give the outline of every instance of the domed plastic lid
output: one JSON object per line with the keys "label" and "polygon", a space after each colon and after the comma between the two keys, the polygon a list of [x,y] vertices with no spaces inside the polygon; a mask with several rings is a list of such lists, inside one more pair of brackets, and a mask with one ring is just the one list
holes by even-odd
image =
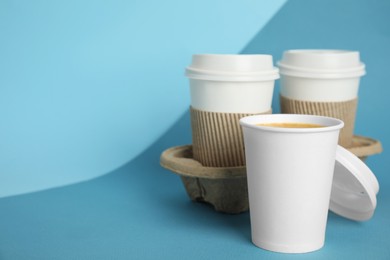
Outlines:
{"label": "domed plastic lid", "polygon": [[253,55],[239,54],[235,55],[225,54],[198,54],[192,56],[192,62],[190,66],[186,68],[186,76],[195,79],[225,81],[263,81],[274,80],[279,78],[278,68],[274,67],[272,57],[271,55],[261,55],[263,54]]}
{"label": "domed plastic lid", "polygon": [[336,50],[290,50],[284,52],[282,60],[278,62],[281,74],[284,75],[300,77],[331,78],[340,78],[359,77],[365,75],[365,65],[360,60],[360,55],[358,51]]}
{"label": "domed plastic lid", "polygon": [[336,159],[330,204],[329,209],[333,212],[346,218],[358,221],[364,221],[370,219],[373,215],[377,204],[376,195],[379,190],[379,185],[375,176],[365,163],[349,151],[338,145],[336,156]]}

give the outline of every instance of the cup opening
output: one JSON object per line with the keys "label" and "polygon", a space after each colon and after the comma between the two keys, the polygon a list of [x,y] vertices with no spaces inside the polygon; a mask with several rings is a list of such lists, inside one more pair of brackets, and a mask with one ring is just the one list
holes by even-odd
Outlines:
{"label": "cup opening", "polygon": [[[240,120],[241,126],[264,131],[279,132],[303,133],[318,132],[323,132],[336,130],[341,129],[344,125],[344,121],[334,118],[321,116],[309,115],[285,114],[273,114],[269,115],[257,115],[245,117]],[[274,123],[287,123],[310,124],[319,125],[322,127],[311,127],[297,128],[281,127],[265,125],[260,124],[272,124]]]}

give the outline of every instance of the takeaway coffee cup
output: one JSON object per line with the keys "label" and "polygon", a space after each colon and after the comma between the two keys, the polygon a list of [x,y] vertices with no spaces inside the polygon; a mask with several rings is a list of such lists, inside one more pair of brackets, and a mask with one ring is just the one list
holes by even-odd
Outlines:
{"label": "takeaway coffee cup", "polygon": [[282,113],[323,115],[340,119],[344,121],[345,127],[341,130],[340,135],[339,144],[345,147],[350,147],[352,144],[353,133],[357,108],[358,92],[360,77],[365,74],[365,66],[360,60],[359,52],[355,51],[337,50],[291,50],[284,52],[282,60],[278,62],[281,76],[280,100]]}
{"label": "takeaway coffee cup", "polygon": [[191,98],[191,118],[193,145],[193,157],[205,166],[216,167],[224,167],[241,166],[245,164],[244,152],[241,128],[239,124],[239,119],[249,115],[271,113],[271,105],[275,79],[279,78],[278,69],[274,67],[271,55],[229,55],[207,54],[200,54],[192,56],[192,62],[186,70],[186,75],[189,79]]}
{"label": "takeaway coffee cup", "polygon": [[[310,115],[275,114],[276,115],[259,115],[242,118],[239,122],[243,128],[246,158],[252,240],[256,246],[272,251],[288,253],[301,253],[319,250],[324,244],[326,226],[332,183],[339,132],[343,125],[342,121],[334,118]],[[285,127],[285,123],[304,124],[303,128]]]}

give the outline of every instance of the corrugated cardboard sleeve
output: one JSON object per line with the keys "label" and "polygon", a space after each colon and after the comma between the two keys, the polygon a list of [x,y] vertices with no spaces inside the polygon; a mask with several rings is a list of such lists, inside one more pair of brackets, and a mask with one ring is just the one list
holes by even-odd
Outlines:
{"label": "corrugated cardboard sleeve", "polygon": [[332,117],[337,118],[344,121],[344,127],[340,130],[339,143],[340,145],[347,148],[352,146],[353,137],[358,98],[352,100],[340,102],[320,102],[304,101],[296,100],[284,97],[280,95],[281,112],[291,114],[301,114],[316,115]]}
{"label": "corrugated cardboard sleeve", "polygon": [[[245,165],[245,160],[242,130],[239,121],[240,118],[255,114],[245,113],[225,113],[202,111],[191,107],[191,122],[192,130],[193,152],[194,159],[200,162],[202,165],[210,167],[228,167],[241,166]],[[261,114],[270,114],[272,110],[270,110]]]}

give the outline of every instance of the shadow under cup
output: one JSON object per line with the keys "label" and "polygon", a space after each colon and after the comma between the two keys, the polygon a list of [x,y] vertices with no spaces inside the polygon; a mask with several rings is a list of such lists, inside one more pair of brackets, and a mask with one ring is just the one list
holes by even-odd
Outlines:
{"label": "shadow under cup", "polygon": [[[329,205],[339,132],[343,125],[343,121],[333,118],[308,115],[274,114],[276,115],[262,115],[246,117],[239,121],[243,128],[246,159],[252,238],[253,243],[257,246],[272,251],[290,253],[299,253],[308,252],[320,249],[324,245],[326,224]],[[324,126],[313,128],[289,128],[257,125],[273,123],[297,123],[314,124]]]}

